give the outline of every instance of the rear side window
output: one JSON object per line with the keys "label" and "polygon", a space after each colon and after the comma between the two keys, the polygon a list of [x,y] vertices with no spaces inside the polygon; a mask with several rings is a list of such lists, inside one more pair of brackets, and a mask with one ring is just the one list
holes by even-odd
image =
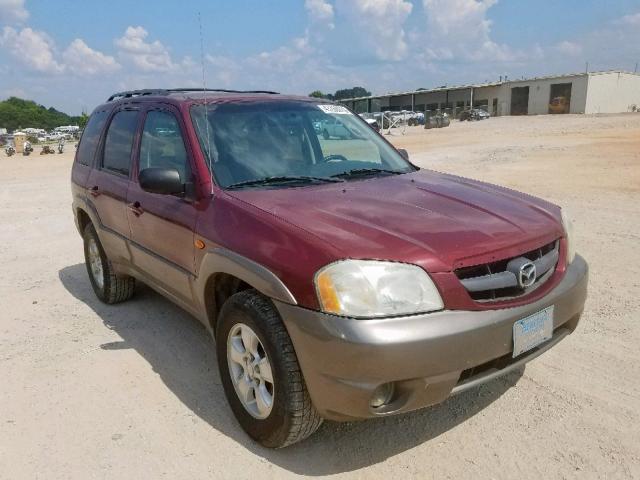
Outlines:
{"label": "rear side window", "polygon": [[102,168],[123,175],[128,175],[130,170],[131,157],[133,142],[137,125],[138,115],[138,111],[120,111],[114,115],[108,129],[105,142]]}
{"label": "rear side window", "polygon": [[77,157],[78,164],[86,165],[91,165],[101,133],[107,118],[108,112],[102,110],[91,115],[86,125],[78,148]]}

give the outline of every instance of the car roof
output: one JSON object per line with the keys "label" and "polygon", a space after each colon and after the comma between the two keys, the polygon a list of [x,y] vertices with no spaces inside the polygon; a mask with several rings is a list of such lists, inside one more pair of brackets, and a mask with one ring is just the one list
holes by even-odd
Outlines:
{"label": "car roof", "polygon": [[122,104],[155,102],[176,104],[189,103],[200,103],[219,100],[232,101],[258,101],[263,100],[296,101],[320,103],[335,103],[329,100],[297,95],[284,95],[277,92],[265,90],[242,90],[191,88],[176,88],[174,89],[148,89],[125,91],[112,94],[105,103],[97,107],[96,110],[110,109]]}

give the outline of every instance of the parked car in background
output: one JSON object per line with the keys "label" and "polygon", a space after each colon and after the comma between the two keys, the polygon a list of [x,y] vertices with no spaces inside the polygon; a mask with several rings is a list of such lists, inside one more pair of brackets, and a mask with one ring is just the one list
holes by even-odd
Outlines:
{"label": "parked car in background", "polygon": [[426,116],[424,124],[424,128],[427,129],[448,127],[450,124],[450,116],[446,113],[437,113]]}
{"label": "parked car in background", "polygon": [[475,108],[469,109],[464,110],[460,113],[458,117],[460,121],[473,121],[484,120],[490,118],[490,114],[483,109],[479,108]]}
{"label": "parked car in background", "polygon": [[380,131],[380,125],[376,119],[373,113],[360,113],[362,114],[358,114],[376,131]]}
{"label": "parked car in background", "polygon": [[412,126],[420,125],[424,123],[425,115],[421,112],[416,112],[408,110],[403,110],[401,111],[395,111],[387,112],[387,115],[391,116],[394,120],[398,120],[404,124]]}
{"label": "parked car in background", "polygon": [[564,96],[559,96],[554,98],[550,101],[549,108],[549,114],[562,114],[569,113],[570,109],[570,103],[568,98]]}
{"label": "parked car in background", "polygon": [[[558,343],[577,328],[587,294],[588,266],[575,251],[567,212],[550,202],[498,186],[416,167],[405,150],[398,150],[344,106],[323,100],[264,92],[164,90],[147,90],[118,93],[92,112],[77,150],[71,176],[72,211],[83,242],[88,281],[99,300],[111,305],[133,297],[137,280],[145,283],[198,318],[215,338],[219,376],[232,411],[247,434],[266,447],[282,447],[299,441],[315,432],[324,418],[339,421],[384,417],[429,406],[518,369]],[[355,134],[347,141],[328,140],[314,132],[314,121]],[[524,421],[530,413],[526,407],[512,423]],[[562,350],[553,359],[562,363]]]}
{"label": "parked car in background", "polygon": [[322,134],[325,139],[335,138],[344,139],[352,138],[353,134],[338,118],[328,118],[322,122]]}
{"label": "parked car in background", "polygon": [[376,131],[380,131],[380,127],[378,123],[375,119],[371,118],[366,118],[365,121]]}

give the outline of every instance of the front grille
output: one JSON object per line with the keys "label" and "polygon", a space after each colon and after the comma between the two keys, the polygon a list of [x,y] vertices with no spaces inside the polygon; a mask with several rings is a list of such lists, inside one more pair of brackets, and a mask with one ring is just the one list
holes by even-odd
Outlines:
{"label": "front grille", "polygon": [[[548,280],[554,272],[559,258],[559,241],[557,240],[536,249],[525,253],[519,256],[505,259],[485,264],[461,268],[454,272],[473,300],[480,302],[489,302],[506,300],[523,296],[538,288]],[[535,266],[535,279],[532,283],[528,282],[533,278],[526,273],[531,273],[531,264]],[[527,272],[520,272],[523,266]]]}

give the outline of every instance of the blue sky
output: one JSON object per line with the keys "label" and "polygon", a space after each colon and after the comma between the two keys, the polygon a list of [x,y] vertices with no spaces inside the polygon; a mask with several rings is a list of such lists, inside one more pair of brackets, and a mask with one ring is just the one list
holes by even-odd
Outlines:
{"label": "blue sky", "polygon": [[0,98],[16,95],[75,114],[91,110],[113,92],[133,88],[202,86],[202,65],[197,14],[201,14],[207,87],[246,89],[255,88],[305,94],[316,89],[330,92],[359,85],[376,93],[493,80],[504,74],[514,77],[583,71],[588,60],[591,70],[618,69],[633,70],[640,59],[640,0],[280,0],[276,3],[255,0],[217,1],[142,1],[0,0]]}

